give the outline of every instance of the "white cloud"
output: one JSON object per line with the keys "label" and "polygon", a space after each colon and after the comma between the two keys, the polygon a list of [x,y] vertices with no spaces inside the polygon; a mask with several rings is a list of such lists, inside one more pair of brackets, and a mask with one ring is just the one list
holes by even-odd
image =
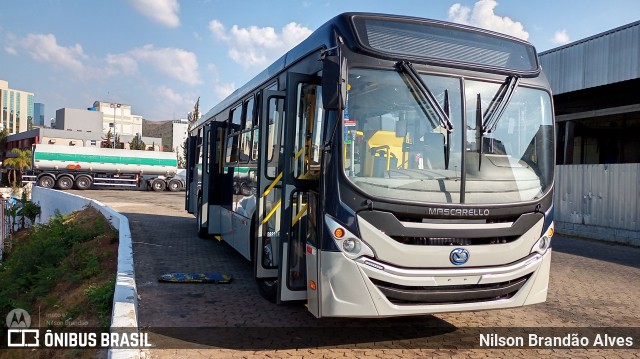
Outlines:
{"label": "white cloud", "polygon": [[84,52],[81,45],[77,44],[67,47],[58,45],[56,38],[53,34],[30,34],[22,40],[21,44],[27,53],[34,59],[38,61],[53,64],[55,67],[65,69],[70,71],[79,78],[94,77],[96,74],[88,68],[84,62],[90,58]]}
{"label": "white cloud", "polygon": [[138,69],[138,65],[136,61],[131,57],[125,54],[107,54],[106,61],[108,66],[106,70],[108,74],[114,74],[112,75],[120,74],[131,75],[136,73]]}
{"label": "white cloud", "polygon": [[15,47],[9,46],[5,46],[4,49],[6,53],[13,55],[17,55],[17,51]]}
{"label": "white cloud", "polygon": [[137,48],[129,52],[129,54],[133,60],[148,63],[158,71],[178,80],[190,85],[196,85],[201,83],[198,68],[197,58],[195,54],[185,50],[173,48],[156,48],[152,45],[146,45],[140,48]]}
{"label": "white cloud", "polygon": [[172,89],[165,86],[161,86],[156,89],[156,94],[162,102],[166,102],[170,103],[174,105],[183,105],[186,101],[185,96],[176,92]]}
{"label": "white cloud", "polygon": [[[15,39],[15,44],[7,46],[15,50],[24,51],[37,61],[51,64],[56,68],[68,71],[75,77],[82,80],[91,79],[101,79],[112,76],[125,75],[129,76],[137,74],[141,63],[147,64],[160,73],[189,85],[197,85],[202,83],[199,74],[197,56],[193,53],[182,49],[172,48],[156,48],[152,45],[147,45],[132,50],[126,53],[114,54],[108,54],[103,58],[94,58],[85,54],[81,45],[77,44],[65,47],[58,44],[56,38],[53,34],[30,34],[21,40]],[[4,50],[11,53],[7,48]]]}
{"label": "white cloud", "polygon": [[175,28],[180,26],[180,20],[178,15],[180,6],[177,0],[129,0],[129,2],[138,12],[156,22],[171,28]]}
{"label": "white cloud", "polygon": [[151,111],[152,117],[157,119],[166,118],[172,114],[179,116],[186,116],[187,112],[192,110],[195,103],[198,97],[197,93],[188,92],[182,93],[172,88],[163,85],[149,89],[150,94],[154,99],[153,109]]}
{"label": "white cloud", "polygon": [[223,40],[228,40],[224,26],[221,22],[215,19],[209,22],[209,28],[213,36],[218,39]]}
{"label": "white cloud", "polygon": [[219,20],[212,20],[209,24],[209,28],[213,37],[228,44],[229,48],[228,53],[231,58],[236,62],[247,68],[262,68],[302,41],[311,34],[312,30],[296,23],[292,22],[283,27],[279,33],[272,27],[264,27],[250,26],[244,29],[234,24],[228,32]]}
{"label": "white cloud", "polygon": [[469,25],[486,29],[506,34],[526,40],[528,39],[529,34],[521,23],[506,16],[502,17],[495,14],[494,10],[498,3],[494,0],[478,0],[471,9],[458,3],[453,4],[449,9],[449,20],[453,22]]}
{"label": "white cloud", "polygon": [[209,64],[207,68],[211,78],[213,85],[214,101],[218,102],[222,100],[232,93],[236,88],[235,83],[223,83],[220,79],[219,74],[217,68],[214,64]]}
{"label": "white cloud", "polygon": [[216,82],[213,87],[214,93],[219,102],[220,101],[228,96],[236,90],[236,88],[235,83],[228,83]]}
{"label": "white cloud", "polygon": [[551,40],[552,43],[556,45],[564,45],[571,42],[570,38],[566,30],[564,28],[563,30],[559,30],[555,32],[553,37]]}

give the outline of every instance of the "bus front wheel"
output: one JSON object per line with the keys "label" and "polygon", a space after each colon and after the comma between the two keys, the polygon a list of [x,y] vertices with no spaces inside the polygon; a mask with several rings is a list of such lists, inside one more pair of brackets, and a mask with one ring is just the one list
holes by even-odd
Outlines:
{"label": "bus front wheel", "polygon": [[258,278],[256,279],[257,283],[259,292],[262,297],[270,302],[275,303],[277,302],[277,293],[278,283],[277,279],[272,279]]}

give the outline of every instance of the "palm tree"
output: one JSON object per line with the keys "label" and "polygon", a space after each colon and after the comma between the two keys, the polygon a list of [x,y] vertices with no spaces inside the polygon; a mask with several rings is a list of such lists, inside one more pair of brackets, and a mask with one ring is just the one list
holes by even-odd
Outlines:
{"label": "palm tree", "polygon": [[[3,161],[3,165],[8,169],[10,168],[13,169],[13,175],[14,179],[13,183],[15,187],[15,170],[17,162],[17,159],[14,157],[8,157]],[[11,172],[7,172],[8,174],[8,181],[11,182]]]}
{"label": "palm tree", "polygon": [[7,167],[11,167],[13,174],[13,185],[15,188],[17,179],[16,170],[22,172],[26,169],[31,167],[31,150],[23,150],[15,148],[10,151],[14,156],[6,158],[2,163]]}

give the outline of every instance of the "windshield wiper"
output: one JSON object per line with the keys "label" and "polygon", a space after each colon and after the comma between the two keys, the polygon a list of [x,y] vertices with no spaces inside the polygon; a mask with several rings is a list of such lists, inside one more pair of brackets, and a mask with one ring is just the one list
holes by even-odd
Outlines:
{"label": "windshield wiper", "polygon": [[504,111],[508,105],[513,94],[518,86],[520,78],[517,76],[509,76],[496,93],[485,114],[483,119],[482,132],[484,134],[490,133],[494,131]]}
{"label": "windshield wiper", "polygon": [[[410,62],[406,61],[399,61],[396,65],[399,71],[406,73],[408,76],[416,86],[420,93],[426,100],[437,117],[437,123],[446,130],[446,142],[444,149],[445,169],[448,169],[449,161],[450,135],[453,130],[453,125],[449,117],[449,106],[448,91],[445,91],[445,109],[442,108],[433,94],[428,88],[419,74]],[[425,109],[421,107],[428,119],[434,124],[431,113]]]}
{"label": "windshield wiper", "polygon": [[488,133],[492,133],[495,129],[501,117],[509,103],[513,94],[518,86],[520,78],[514,75],[506,78],[505,82],[500,86],[488,108],[484,116],[482,115],[481,100],[480,94],[477,95],[476,112],[476,130],[478,134],[479,144],[478,169],[480,172],[481,168],[483,149],[483,136]]}

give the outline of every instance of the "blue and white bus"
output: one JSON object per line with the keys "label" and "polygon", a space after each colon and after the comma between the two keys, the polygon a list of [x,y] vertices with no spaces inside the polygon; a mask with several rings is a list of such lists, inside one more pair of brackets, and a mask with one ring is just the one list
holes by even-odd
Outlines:
{"label": "blue and white bus", "polygon": [[188,140],[187,211],[196,215],[199,236],[217,236],[253,263],[257,286],[261,294],[274,302],[305,301],[310,312],[317,317],[377,317],[516,307],[546,301],[553,231],[554,122],[551,92],[532,44],[512,37],[467,26],[412,17],[363,13],[345,13],[333,18],[194,123]]}

